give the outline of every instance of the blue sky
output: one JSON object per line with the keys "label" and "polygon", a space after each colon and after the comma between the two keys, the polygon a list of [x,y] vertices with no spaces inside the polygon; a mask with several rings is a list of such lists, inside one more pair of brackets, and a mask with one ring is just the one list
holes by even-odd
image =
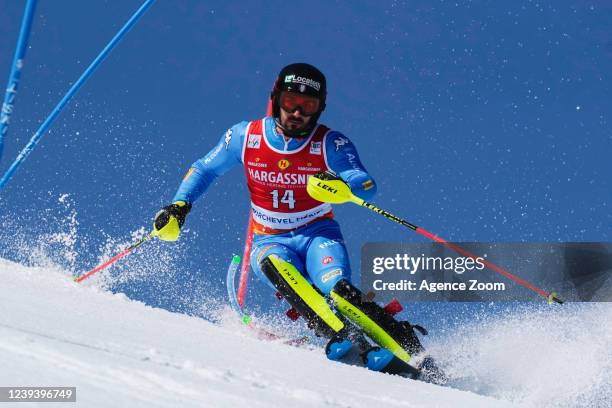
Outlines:
{"label": "blue sky", "polygon": [[[328,106],[321,121],[351,137],[360,152],[362,161],[380,185],[375,203],[447,239],[458,241],[609,241],[611,237],[612,79],[612,6],[604,1],[527,1],[499,2],[471,1],[341,2],[317,1],[292,5],[285,2],[159,1],[153,6],[70,103],[47,135],[0,195],[0,209],[9,237],[15,228],[32,237],[65,228],[66,208],[57,198],[68,193],[78,218],[75,270],[84,270],[97,262],[105,241],[129,242],[130,232],[147,225],[160,206],[167,204],[191,162],[205,154],[227,128],[241,120],[261,117],[273,79],[282,66],[299,60],[317,65],[328,77]],[[142,3],[133,0],[113,1],[40,0],[1,166],[4,171],[53,107],[107,42]],[[201,292],[222,293],[225,267],[233,252],[240,251],[248,204],[242,169],[236,169],[220,180],[194,208],[187,222],[188,232],[178,246],[153,245],[132,256],[152,269],[160,253],[178,273],[173,281],[163,280],[153,285],[150,274],[120,287],[134,297],[169,308],[178,308],[177,299],[201,298]],[[356,275],[363,241],[422,241],[421,237],[365,210],[347,205],[335,209],[346,237]],[[7,79],[25,1],[0,0],[0,82]],[[7,242],[5,256],[15,253]]]}

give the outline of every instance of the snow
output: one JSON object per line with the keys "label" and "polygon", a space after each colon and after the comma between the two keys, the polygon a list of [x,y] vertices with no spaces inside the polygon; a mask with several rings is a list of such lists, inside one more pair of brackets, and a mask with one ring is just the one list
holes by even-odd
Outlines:
{"label": "snow", "polygon": [[320,350],[298,348],[254,338],[239,326],[214,324],[198,318],[156,309],[86,284],[76,284],[62,271],[47,267],[26,267],[0,258],[0,386],[77,386],[77,406],[92,407],[326,407],[509,407],[512,403],[465,391],[368,371],[363,368],[328,361]]}
{"label": "snow", "polygon": [[540,308],[529,307],[522,311],[487,322],[481,321],[468,328],[458,330],[453,341],[430,347],[431,353],[442,354],[447,362],[444,369],[453,377],[462,376],[463,386],[456,380],[453,386],[506,400],[516,401],[526,406],[583,407],[612,407],[612,327],[609,323],[612,319],[612,307],[609,303],[595,304],[567,304],[562,307],[550,307],[545,304]]}

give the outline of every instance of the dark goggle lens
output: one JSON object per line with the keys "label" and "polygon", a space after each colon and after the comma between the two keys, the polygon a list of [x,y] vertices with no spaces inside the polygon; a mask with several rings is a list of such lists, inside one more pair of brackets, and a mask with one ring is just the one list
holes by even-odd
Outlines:
{"label": "dark goggle lens", "polygon": [[315,115],[318,111],[320,106],[320,102],[317,98],[309,96],[287,92],[282,92],[280,98],[280,105],[282,109],[286,111],[291,113],[298,109],[300,110],[303,115],[308,116]]}

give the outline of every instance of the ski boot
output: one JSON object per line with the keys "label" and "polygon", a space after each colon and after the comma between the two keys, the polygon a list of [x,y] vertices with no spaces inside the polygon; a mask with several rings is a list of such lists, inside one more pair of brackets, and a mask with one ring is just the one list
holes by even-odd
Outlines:
{"label": "ski boot", "polygon": [[331,292],[331,296],[338,311],[357,326],[380,347],[364,351],[363,355],[364,363],[371,369],[393,373],[408,372],[409,376],[440,384],[445,383],[447,379],[443,372],[439,369],[431,357],[425,357],[418,367],[414,367],[408,364],[413,356],[423,353],[424,349],[416,333],[426,335],[427,331],[419,325],[412,325],[407,321],[398,321],[393,316],[402,309],[398,302],[392,302],[384,308],[372,301],[372,296],[363,295],[361,291],[345,280],[340,280]]}
{"label": "ski boot", "polygon": [[408,362],[412,355],[416,355],[424,350],[414,330],[415,327],[421,330],[420,326],[413,326],[407,321],[397,321],[392,314],[371,300],[363,300],[361,291],[346,280],[340,280],[331,291],[331,297],[334,301],[337,310],[363,330],[365,334],[382,347],[387,349],[403,361]]}
{"label": "ski boot", "polygon": [[[413,379],[421,379],[421,370],[401,360],[388,350],[377,346],[373,346],[361,333],[350,338],[333,337],[327,344],[325,351],[327,356],[330,360],[339,361],[350,364],[362,364],[371,371],[386,373],[394,375],[398,375]],[[356,350],[356,358],[348,354]]]}
{"label": "ski boot", "polygon": [[[424,350],[413,329],[426,333],[420,326],[413,326],[406,322],[395,321],[391,309],[386,310],[370,300],[363,301],[360,291],[345,280],[339,281],[331,292],[329,300],[322,294],[290,263],[285,261],[274,253],[263,259],[260,264],[262,270],[282,296],[291,305],[294,312],[302,316],[317,336],[331,339],[326,346],[326,354],[330,360],[343,360],[351,349],[355,346],[361,355],[365,364],[370,368],[378,371],[393,372],[406,371],[411,372],[415,369],[408,364],[412,356],[420,353]],[[374,351],[369,341],[363,336],[362,332],[381,347]],[[334,305],[339,314],[330,307],[330,302]]]}
{"label": "ski boot", "polygon": [[[331,338],[325,348],[326,356],[331,360],[337,361],[342,360],[347,363],[346,355],[352,350],[356,350],[358,356],[361,356],[364,351],[368,350],[372,347],[370,343],[363,334],[360,329],[348,322],[343,316],[339,316],[342,320],[346,322],[347,330]],[[358,363],[358,358],[354,363]]]}
{"label": "ski boot", "polygon": [[363,364],[370,370],[380,372],[407,377],[413,379],[418,379],[420,374],[420,370],[401,360],[388,350],[377,346],[374,346],[362,353]]}

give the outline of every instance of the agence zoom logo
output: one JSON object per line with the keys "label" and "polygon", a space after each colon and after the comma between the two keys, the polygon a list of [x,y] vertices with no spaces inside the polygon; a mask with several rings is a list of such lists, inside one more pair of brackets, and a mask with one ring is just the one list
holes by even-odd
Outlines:
{"label": "agence zoom logo", "polygon": [[389,270],[404,270],[408,272],[412,275],[420,270],[427,271],[452,271],[458,274],[462,274],[466,271],[481,270],[485,268],[484,260],[481,256],[476,258],[464,257],[427,257],[423,254],[418,257],[414,257],[407,254],[396,254],[395,257],[374,257],[372,263],[372,270],[374,274],[381,274]]}

